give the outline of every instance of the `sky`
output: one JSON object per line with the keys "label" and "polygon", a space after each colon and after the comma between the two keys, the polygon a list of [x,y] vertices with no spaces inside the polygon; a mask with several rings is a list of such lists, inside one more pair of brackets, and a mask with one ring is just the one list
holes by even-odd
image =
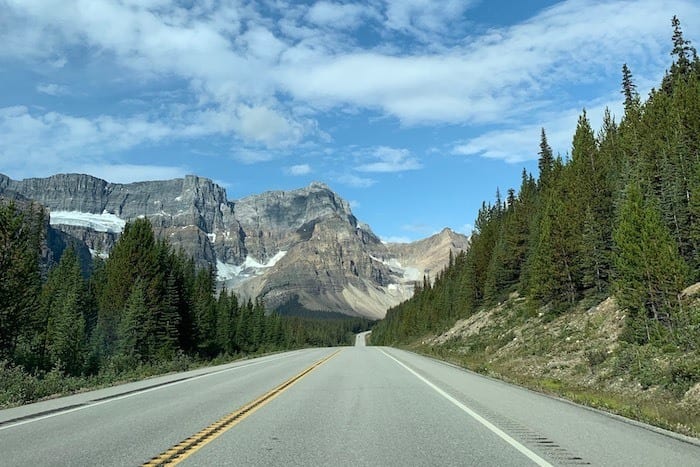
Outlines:
{"label": "sky", "polygon": [[566,158],[579,114],[585,109],[594,128],[599,128],[607,106],[619,121],[622,111],[620,88],[622,64],[628,63],[642,97],[659,82],[671,62],[671,17],[678,14],[687,40],[700,44],[700,0],[527,0],[371,0],[367,1],[207,0],[0,0],[0,172],[17,179],[64,173],[87,173],[114,182],[168,179],[194,174],[210,178],[225,188],[230,201],[269,190],[290,190],[321,180],[351,203],[354,214],[385,241],[413,241],[448,227],[468,235],[482,201],[493,201],[495,192],[518,187],[523,169],[536,174],[540,129],[544,127],[553,150]]}

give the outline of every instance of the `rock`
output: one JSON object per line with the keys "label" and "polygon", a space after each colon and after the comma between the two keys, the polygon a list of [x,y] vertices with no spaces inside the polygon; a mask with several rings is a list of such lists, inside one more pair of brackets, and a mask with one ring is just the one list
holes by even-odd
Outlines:
{"label": "rock", "polygon": [[272,191],[232,201],[228,200],[224,189],[208,179],[190,175],[180,179],[122,184],[113,184],[88,175],[66,174],[16,181],[0,174],[0,194],[19,196],[40,202],[53,214],[51,227],[96,255],[108,254],[126,222],[145,216],[150,220],[158,237],[167,238],[173,247],[193,256],[198,266],[216,265],[220,283],[240,295],[243,299],[261,297],[270,309],[332,311],[374,318],[382,318],[386,311],[412,295],[414,283],[427,275],[433,278],[447,264],[450,252],[454,255],[468,247],[468,239],[447,229],[430,238],[410,244],[383,244],[367,225],[359,222],[352,213],[349,204],[323,183],[315,182],[304,188],[290,191]]}

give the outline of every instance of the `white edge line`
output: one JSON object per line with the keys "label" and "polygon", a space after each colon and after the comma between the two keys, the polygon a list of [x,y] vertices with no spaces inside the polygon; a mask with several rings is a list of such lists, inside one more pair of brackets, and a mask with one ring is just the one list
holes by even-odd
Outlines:
{"label": "white edge line", "polygon": [[393,360],[442,396],[456,406],[494,433],[520,452],[531,460],[536,464],[543,467],[552,467],[552,465],[532,451],[471,409],[422,376],[399,360],[383,350],[378,349],[388,357]]}
{"label": "white edge line", "polygon": [[222,373],[278,360],[293,355],[295,352],[290,355],[285,355],[256,362],[248,363],[225,369],[199,375],[185,379],[130,393],[119,396],[111,397],[105,400],[91,403],[88,401],[86,405],[52,413],[42,416],[25,420],[4,426],[0,426],[0,431],[39,421],[74,412],[139,395],[162,389],[189,382],[206,377],[216,375]]}

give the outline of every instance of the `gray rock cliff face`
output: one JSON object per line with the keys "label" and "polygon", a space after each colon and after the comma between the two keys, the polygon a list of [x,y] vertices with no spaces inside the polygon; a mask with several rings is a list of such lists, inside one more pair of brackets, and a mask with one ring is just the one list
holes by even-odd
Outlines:
{"label": "gray rock cliff face", "polygon": [[[14,193],[43,204],[52,214],[51,226],[65,236],[81,243],[94,254],[107,255],[126,222],[141,217],[149,218],[157,235],[194,257],[199,266],[216,265],[219,282],[245,298],[262,297],[269,308],[283,308],[290,302],[307,310],[339,312],[375,318],[383,317],[386,309],[410,297],[414,281],[419,280],[427,267],[432,270],[446,264],[449,250],[439,253],[437,249],[460,248],[462,243],[443,238],[409,250],[383,244],[367,225],[359,223],[351,211],[349,204],[324,184],[316,182],[304,188],[290,191],[272,191],[232,201],[227,199],[225,190],[208,179],[190,175],[180,179],[122,184],[114,184],[88,175],[68,174],[17,181],[0,174],[0,194]],[[415,267],[423,249],[430,260]]]}

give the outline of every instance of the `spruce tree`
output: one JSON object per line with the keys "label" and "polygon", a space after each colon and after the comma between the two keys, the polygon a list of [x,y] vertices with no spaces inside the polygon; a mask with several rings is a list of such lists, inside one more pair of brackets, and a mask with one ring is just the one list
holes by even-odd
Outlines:
{"label": "spruce tree", "polygon": [[131,357],[139,361],[147,361],[152,353],[153,339],[149,332],[152,330],[151,315],[148,308],[146,296],[146,287],[143,279],[137,279],[133,286],[130,294],[125,305],[123,316],[119,323],[118,332],[118,346],[119,352],[123,355]]}
{"label": "spruce tree", "polygon": [[39,265],[40,245],[42,240],[44,216],[41,208],[33,205],[20,209],[16,203],[0,201],[0,360],[5,359],[12,360],[20,337],[24,336],[27,341],[33,340],[33,325],[37,319],[39,308],[38,300],[41,280]]}
{"label": "spruce tree", "polygon": [[624,104],[625,113],[627,117],[637,119],[640,105],[640,100],[639,95],[636,89],[636,86],[633,81],[632,73],[625,62],[622,69],[622,93],[625,97]]}
{"label": "spruce tree", "polygon": [[644,198],[639,184],[633,183],[626,189],[626,198],[620,210],[619,222],[614,233],[615,247],[615,293],[620,305],[627,309],[628,339],[638,343],[646,343],[663,336],[660,326],[672,332],[674,325],[674,314],[678,311],[677,296],[684,286],[687,275],[687,267],[677,251],[677,247],[661,218],[657,205],[651,200]]}
{"label": "spruce tree", "polygon": [[100,291],[99,303],[98,330],[101,343],[101,353],[108,356],[115,352],[118,337],[117,335],[120,321],[137,280],[141,282],[147,306],[154,310],[161,299],[157,277],[159,270],[156,242],[151,223],[146,219],[138,219],[132,223],[127,223],[121,236],[113,248],[105,264],[104,277],[105,282]]}
{"label": "spruce tree", "polygon": [[43,353],[48,359],[47,363],[49,367],[60,367],[70,374],[80,374],[84,367],[87,347],[85,318],[89,302],[87,286],[82,276],[79,259],[74,250],[70,248],[63,254],[57,267],[50,273],[42,295],[42,303],[46,319],[46,338],[45,343],[46,349]]}
{"label": "spruce tree", "polygon": [[539,180],[541,185],[545,185],[549,182],[550,175],[553,169],[554,162],[554,158],[552,150],[547,140],[545,130],[543,127],[541,130],[539,158],[538,161],[539,175]]}

